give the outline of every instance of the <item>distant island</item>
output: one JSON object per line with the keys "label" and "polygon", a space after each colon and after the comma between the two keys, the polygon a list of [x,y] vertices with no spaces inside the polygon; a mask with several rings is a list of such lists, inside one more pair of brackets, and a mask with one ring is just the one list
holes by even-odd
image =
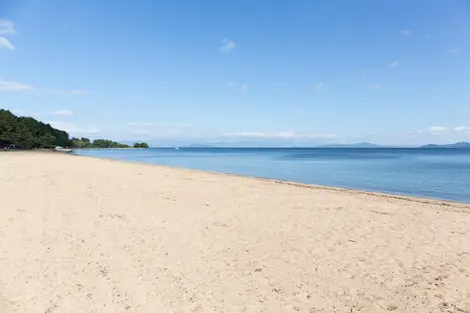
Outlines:
{"label": "distant island", "polygon": [[421,146],[420,148],[440,148],[459,149],[470,149],[470,143],[468,142],[456,142],[458,143],[450,144],[445,144],[441,145],[435,144],[429,144]]}
{"label": "distant island", "polygon": [[21,149],[46,149],[58,147],[79,148],[149,148],[148,144],[144,142],[137,142],[132,146],[105,139],[96,139],[92,141],[87,138],[69,138],[69,134],[65,131],[54,128],[50,125],[37,120],[31,117],[19,117],[7,110],[0,109],[0,147],[13,147]]}
{"label": "distant island", "polygon": [[317,147],[321,148],[381,148],[381,146],[374,144],[366,142],[359,142],[361,143],[345,144],[335,144],[321,145]]}

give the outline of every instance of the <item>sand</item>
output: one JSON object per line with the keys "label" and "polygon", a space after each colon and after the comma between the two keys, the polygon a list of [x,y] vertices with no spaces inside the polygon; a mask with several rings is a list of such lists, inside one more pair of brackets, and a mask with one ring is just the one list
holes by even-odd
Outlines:
{"label": "sand", "polygon": [[0,312],[307,312],[470,312],[470,206],[461,204],[283,183],[265,180],[51,153],[2,153],[0,157]]}

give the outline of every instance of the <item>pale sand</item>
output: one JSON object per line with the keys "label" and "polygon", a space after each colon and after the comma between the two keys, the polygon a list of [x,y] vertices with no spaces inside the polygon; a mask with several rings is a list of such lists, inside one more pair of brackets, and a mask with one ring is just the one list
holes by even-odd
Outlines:
{"label": "pale sand", "polygon": [[263,180],[49,153],[0,153],[0,312],[316,312],[470,312],[470,208],[465,205],[406,198],[394,198],[367,193],[285,184]]}

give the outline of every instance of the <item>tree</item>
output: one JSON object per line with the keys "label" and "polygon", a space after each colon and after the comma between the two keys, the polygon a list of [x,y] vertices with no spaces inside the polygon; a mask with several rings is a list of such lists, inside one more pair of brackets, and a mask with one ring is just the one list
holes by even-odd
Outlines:
{"label": "tree", "polygon": [[51,125],[43,123],[31,117],[18,117],[7,110],[0,109],[0,143],[3,145],[14,145],[20,148],[25,149],[60,146],[66,146],[69,142],[69,136],[67,132],[53,128]]}
{"label": "tree", "polygon": [[[78,138],[74,137],[70,139],[68,133],[62,130],[56,129],[49,125],[30,117],[18,117],[7,110],[0,109],[0,147],[14,145],[19,148],[23,149],[46,148],[52,148],[58,146],[76,148],[128,148],[128,145],[105,139],[97,139],[91,142],[89,138]],[[147,148],[149,146],[145,144]]]}
{"label": "tree", "polygon": [[136,142],[137,143],[134,143],[133,147],[136,148],[149,148],[149,145],[148,144],[144,142],[140,143]]}
{"label": "tree", "polygon": [[95,139],[92,144],[92,147],[95,148],[129,148],[129,146],[125,144],[123,144],[109,140],[103,139]]}

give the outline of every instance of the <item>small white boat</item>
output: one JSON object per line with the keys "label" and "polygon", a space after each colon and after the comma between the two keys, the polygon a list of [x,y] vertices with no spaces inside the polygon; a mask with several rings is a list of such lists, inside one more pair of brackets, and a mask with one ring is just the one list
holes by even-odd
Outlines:
{"label": "small white boat", "polygon": [[57,152],[70,153],[74,151],[71,149],[59,147],[56,147],[55,150]]}

